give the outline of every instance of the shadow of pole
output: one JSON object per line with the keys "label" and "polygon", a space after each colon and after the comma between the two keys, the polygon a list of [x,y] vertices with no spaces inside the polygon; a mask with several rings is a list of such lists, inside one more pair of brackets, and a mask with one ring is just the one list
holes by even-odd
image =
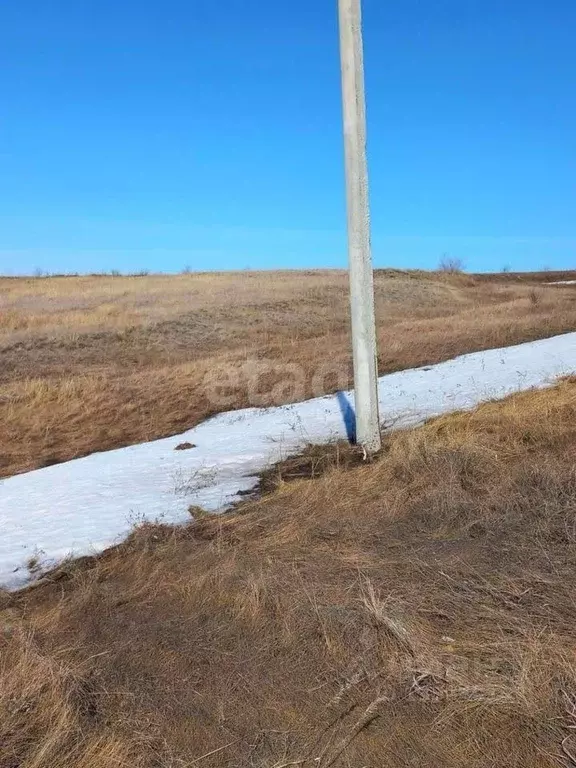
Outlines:
{"label": "shadow of pole", "polygon": [[346,394],[342,391],[338,391],[336,394],[346,431],[347,438],[350,444],[356,444],[356,419],[355,412]]}

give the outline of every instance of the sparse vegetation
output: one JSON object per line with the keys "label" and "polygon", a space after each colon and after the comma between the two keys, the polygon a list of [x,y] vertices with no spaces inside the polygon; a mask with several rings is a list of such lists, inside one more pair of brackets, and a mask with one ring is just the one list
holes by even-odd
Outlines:
{"label": "sparse vegetation", "polygon": [[368,465],[347,445],[314,449],[272,470],[263,489],[268,493],[226,516],[199,515],[185,528],[143,526],[126,543],[95,558],[65,564],[40,586],[4,598],[0,610],[0,765],[42,768],[163,768],[198,765],[204,768],[363,768],[489,768],[538,768],[569,767],[575,744],[576,662],[574,640],[576,573],[576,476],[573,459],[576,442],[576,380],[568,380],[549,390],[528,393],[463,414],[446,416],[414,430],[387,435],[381,456]]}
{"label": "sparse vegetation", "polygon": [[450,274],[458,274],[464,272],[464,263],[461,259],[444,254],[439,264],[439,271]]}
{"label": "sparse vegetation", "polygon": [[540,303],[541,297],[541,295],[539,291],[535,288],[534,288],[530,290],[529,297],[531,304],[536,307]]}

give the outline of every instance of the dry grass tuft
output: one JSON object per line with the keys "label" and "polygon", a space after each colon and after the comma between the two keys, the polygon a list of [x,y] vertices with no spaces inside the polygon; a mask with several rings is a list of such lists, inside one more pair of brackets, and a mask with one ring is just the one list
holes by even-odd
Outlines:
{"label": "dry grass tuft", "polygon": [[95,559],[67,565],[49,583],[5,599],[0,615],[0,712],[0,767],[45,768],[127,765],[150,768],[199,765],[203,768],[357,767],[400,768],[549,768],[570,765],[576,707],[576,658],[574,648],[576,573],[576,380],[567,380],[550,390],[527,393],[465,413],[440,418],[420,428],[388,435],[382,455],[369,465],[359,461],[350,447],[316,449],[275,469],[267,481],[268,494],[223,517],[208,515],[180,530],[145,525],[124,545]]}
{"label": "dry grass tuft", "polygon": [[[130,766],[137,752],[128,737],[116,735],[106,722],[99,722],[97,730],[93,728],[99,705],[99,697],[109,693],[99,689],[89,662],[71,662],[68,648],[56,654],[46,654],[30,634],[24,631],[20,623],[9,629],[4,625],[4,638],[0,643],[2,653],[0,671],[0,765],[4,768],[23,766],[29,768],[56,767],[108,768],[112,766]],[[144,745],[139,738],[139,750]]]}

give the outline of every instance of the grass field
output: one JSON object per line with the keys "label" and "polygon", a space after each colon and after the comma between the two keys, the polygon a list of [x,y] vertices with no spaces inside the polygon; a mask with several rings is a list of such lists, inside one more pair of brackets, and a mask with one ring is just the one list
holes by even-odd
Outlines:
{"label": "grass field", "polygon": [[0,760],[1,768],[170,768],[199,765],[203,768],[414,768],[546,768],[574,766],[576,711],[576,468],[576,379],[547,390],[519,395],[469,413],[444,417],[415,430],[388,434],[381,457],[366,465],[350,447],[316,448],[270,472],[263,480],[264,496],[223,517],[206,516],[181,529],[145,526],[120,548],[64,567],[42,586],[0,599]]}
{"label": "grass field", "polygon": [[[576,379],[386,436],[383,452],[369,464],[349,445],[317,447],[270,470],[262,479],[262,495],[225,516],[199,515],[186,527],[143,526],[121,547],[66,564],[38,584],[18,593],[0,592],[0,768],[453,768],[573,768],[576,764],[576,600]],[[346,274],[340,272],[247,274],[0,279],[0,471],[4,476],[84,454],[178,432],[222,408],[285,402],[350,384]],[[376,276],[380,372],[434,363],[462,353],[550,336],[576,329],[576,286],[544,284],[574,278],[569,274],[479,276],[379,271]]]}
{"label": "grass field", "polygon": [[[0,477],[99,451],[174,434],[223,409],[282,403],[345,387],[351,383],[347,276],[343,271],[216,274],[185,274],[176,276],[0,278]],[[380,373],[437,362],[462,353],[521,342],[573,330],[576,326],[576,286],[544,285],[552,280],[571,279],[571,273],[483,276],[379,270],[376,275]],[[298,386],[285,386],[294,377]]]}

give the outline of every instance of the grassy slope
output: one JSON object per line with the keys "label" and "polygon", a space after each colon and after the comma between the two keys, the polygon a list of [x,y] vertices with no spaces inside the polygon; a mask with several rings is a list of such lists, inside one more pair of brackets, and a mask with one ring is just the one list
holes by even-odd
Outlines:
{"label": "grassy slope", "polygon": [[144,528],[119,549],[62,570],[56,582],[4,600],[0,631],[0,767],[77,768],[200,766],[207,768],[353,767],[396,768],[546,768],[570,764],[563,749],[576,752],[576,740],[566,726],[575,723],[576,659],[574,641],[576,578],[576,379],[549,390],[520,395],[467,414],[444,417],[418,429],[387,436],[384,454],[371,465],[359,464],[348,448],[314,450],[266,478],[267,496],[224,518],[206,517],[184,529]]}
{"label": "grassy slope", "polygon": [[[279,403],[323,393],[350,384],[347,276],[341,271],[126,277],[0,279],[0,477],[93,452],[177,433],[226,408]],[[465,352],[517,343],[566,331],[576,328],[576,287],[522,284],[513,276],[498,276],[498,282],[490,283],[488,277],[383,271],[376,274],[376,297],[381,373],[437,362]],[[212,401],[210,380],[216,370],[238,376],[225,405]],[[253,373],[259,374],[260,390],[251,398],[246,391]],[[297,388],[283,386],[295,369],[301,380]]]}
{"label": "grassy slope", "polygon": [[564,281],[576,280],[576,270],[566,271],[559,271],[548,270],[537,272],[512,272],[490,273],[480,273],[474,276],[487,282],[506,282],[513,281],[517,282],[539,284]]}

